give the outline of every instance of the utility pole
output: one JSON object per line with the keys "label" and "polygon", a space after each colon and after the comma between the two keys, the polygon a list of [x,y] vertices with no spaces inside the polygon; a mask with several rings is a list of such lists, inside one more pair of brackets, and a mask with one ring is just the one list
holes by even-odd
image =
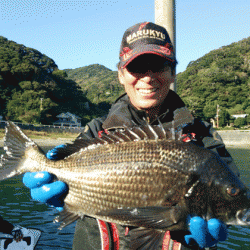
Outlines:
{"label": "utility pole", "polygon": [[[173,44],[175,56],[176,54],[176,7],[175,0],[155,0],[155,23],[164,27],[167,31],[170,37],[171,43]],[[177,88],[175,82],[171,85],[171,89],[175,91],[175,93]]]}
{"label": "utility pole", "polygon": [[220,108],[219,110],[219,105],[217,103],[217,113],[216,111],[217,115],[216,114],[217,118],[217,128],[219,128],[219,114]]}
{"label": "utility pole", "polygon": [[44,110],[43,109],[43,98],[40,98],[40,102],[41,100],[40,105],[40,111]]}

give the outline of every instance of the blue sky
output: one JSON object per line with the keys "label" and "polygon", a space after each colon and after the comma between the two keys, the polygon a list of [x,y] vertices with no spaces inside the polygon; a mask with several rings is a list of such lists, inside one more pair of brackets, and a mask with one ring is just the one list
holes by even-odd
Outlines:
{"label": "blue sky", "polygon": [[[0,35],[10,40],[38,50],[54,60],[60,69],[76,68],[98,63],[115,71],[118,59],[120,43],[125,30],[136,23],[143,21],[154,21],[154,0],[118,0],[108,1],[59,0],[0,0]],[[179,63],[177,67],[177,73],[184,71],[190,61],[196,60],[210,51],[243,39],[250,36],[250,7],[249,0],[176,0],[176,23],[177,59]]]}

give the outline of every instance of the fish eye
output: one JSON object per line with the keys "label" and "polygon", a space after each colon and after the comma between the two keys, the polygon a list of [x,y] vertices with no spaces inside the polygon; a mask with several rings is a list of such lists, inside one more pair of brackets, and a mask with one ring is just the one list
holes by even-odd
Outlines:
{"label": "fish eye", "polygon": [[237,196],[240,192],[240,189],[238,188],[233,187],[229,187],[228,189],[227,187],[227,194],[233,197]]}

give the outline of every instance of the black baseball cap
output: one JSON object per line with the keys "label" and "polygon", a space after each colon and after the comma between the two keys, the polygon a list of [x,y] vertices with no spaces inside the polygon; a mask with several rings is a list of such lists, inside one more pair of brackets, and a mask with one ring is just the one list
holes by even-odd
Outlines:
{"label": "black baseball cap", "polygon": [[176,63],[176,60],[172,44],[168,33],[164,27],[158,25],[151,22],[143,22],[135,25],[131,27],[126,30],[123,36],[121,45],[120,50],[120,56],[119,56],[121,68],[125,68],[130,62],[139,56],[145,54],[155,54],[165,58],[171,62]]}

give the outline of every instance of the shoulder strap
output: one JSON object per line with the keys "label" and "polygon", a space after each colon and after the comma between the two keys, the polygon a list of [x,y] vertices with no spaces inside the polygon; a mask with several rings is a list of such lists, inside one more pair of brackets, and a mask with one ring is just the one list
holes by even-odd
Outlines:
{"label": "shoulder strap", "polygon": [[119,250],[119,233],[115,223],[108,223],[97,219],[97,221],[99,228],[101,239],[101,250]]}
{"label": "shoulder strap", "polygon": [[112,250],[111,236],[109,230],[108,223],[104,222],[105,221],[99,220],[97,218],[97,221],[99,228],[101,239],[101,250]]}
{"label": "shoulder strap", "polygon": [[162,250],[183,250],[187,249],[182,247],[181,243],[180,243],[176,241],[171,239],[170,232],[171,231],[167,231],[164,236],[162,246]]}

